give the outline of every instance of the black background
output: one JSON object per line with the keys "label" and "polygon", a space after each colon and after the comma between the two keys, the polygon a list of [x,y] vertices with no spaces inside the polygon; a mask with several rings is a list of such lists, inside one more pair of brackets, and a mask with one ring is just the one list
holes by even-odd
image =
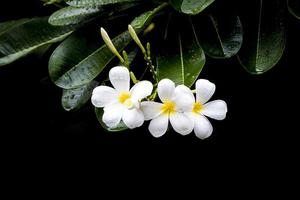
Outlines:
{"label": "black background", "polygon": [[[71,160],[89,166],[90,162],[99,162],[101,167],[112,163],[116,171],[134,163],[134,169],[144,169],[143,163],[151,164],[153,171],[167,171],[172,168],[162,167],[162,163],[167,163],[179,171],[192,169],[196,173],[205,174],[205,167],[214,162],[215,172],[227,169],[241,169],[248,165],[253,169],[266,170],[273,169],[281,164],[289,167],[297,157],[297,140],[294,139],[300,132],[296,129],[299,117],[296,110],[299,104],[296,96],[299,92],[297,68],[299,67],[299,44],[300,22],[288,14],[288,32],[286,49],[280,62],[270,71],[262,75],[250,75],[239,65],[236,58],[225,60],[213,60],[208,58],[207,64],[199,77],[208,79],[216,84],[217,89],[213,99],[224,99],[228,105],[228,115],[224,121],[211,121],[214,128],[213,135],[208,139],[201,141],[192,134],[184,137],[172,131],[158,139],[152,137],[147,129],[147,125],[135,130],[116,133],[108,133],[103,131],[97,121],[91,105],[86,106],[81,112],[69,113],[63,110],[60,103],[61,90],[51,83],[48,77],[47,64],[49,53],[42,57],[30,56],[0,68],[0,113],[1,119],[0,126],[1,142],[4,148],[3,153],[12,161],[16,161],[24,166],[32,161],[37,161],[46,165],[54,165],[52,161],[66,162]],[[1,5],[0,12],[0,21],[37,16],[42,16],[52,13],[51,8],[43,8],[39,1],[20,2],[16,11],[16,5]]]}

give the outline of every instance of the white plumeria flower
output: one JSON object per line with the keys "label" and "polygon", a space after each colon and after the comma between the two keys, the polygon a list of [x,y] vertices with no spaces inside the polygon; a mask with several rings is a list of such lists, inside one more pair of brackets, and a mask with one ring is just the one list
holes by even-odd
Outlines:
{"label": "white plumeria flower", "polygon": [[191,119],[184,113],[191,110],[194,102],[194,97],[189,88],[183,85],[180,85],[175,88],[175,83],[168,79],[162,79],[158,84],[158,95],[162,103],[160,103],[149,101],[145,101],[141,103],[141,108],[144,114],[146,120],[151,120],[149,126],[149,130],[151,134],[155,137],[159,137],[165,134],[168,128],[168,122],[170,122],[174,130],[182,135],[186,135],[193,131],[193,123],[191,123]]}
{"label": "white plumeria flower", "polygon": [[212,118],[212,119],[221,120],[225,119],[227,111],[227,104],[222,100],[217,100],[209,102],[208,102],[214,93],[216,88],[215,85],[207,80],[202,79],[198,79],[196,83],[196,101],[194,100],[193,106],[191,110],[186,114],[192,119],[194,126],[194,131],[196,136],[201,139],[205,139],[211,135],[213,131],[213,127],[209,121],[205,116]]}
{"label": "white plumeria flower", "polygon": [[118,66],[111,69],[109,73],[109,79],[114,88],[106,86],[99,86],[94,89],[91,99],[92,102],[95,107],[104,107],[104,112],[102,120],[108,127],[113,128],[117,126],[120,122],[122,120],[127,127],[131,129],[139,127],[143,124],[144,120],[144,115],[140,108],[140,100],[148,96],[152,93],[153,87],[152,83],[148,81],[141,81],[136,84],[130,89],[130,78],[129,71],[126,67]]}

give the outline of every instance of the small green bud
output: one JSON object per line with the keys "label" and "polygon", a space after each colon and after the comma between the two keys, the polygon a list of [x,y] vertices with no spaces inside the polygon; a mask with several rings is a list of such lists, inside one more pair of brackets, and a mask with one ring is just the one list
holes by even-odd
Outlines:
{"label": "small green bud", "polygon": [[133,72],[130,72],[130,76],[133,83],[135,84],[139,82]]}
{"label": "small green bud", "polygon": [[123,49],[122,54],[124,59],[124,63],[127,68],[129,68],[129,64],[128,55],[126,51],[124,50]]}

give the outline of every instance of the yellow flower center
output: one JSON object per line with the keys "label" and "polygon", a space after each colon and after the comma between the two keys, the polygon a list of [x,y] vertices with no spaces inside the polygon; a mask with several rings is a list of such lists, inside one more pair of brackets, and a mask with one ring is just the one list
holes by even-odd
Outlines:
{"label": "yellow flower center", "polygon": [[192,111],[194,113],[199,114],[203,108],[203,105],[199,102],[195,102],[197,103],[194,103]]}
{"label": "yellow flower center", "polygon": [[122,92],[119,94],[119,98],[118,98],[120,103],[124,104],[127,100],[131,98],[131,94],[128,92]]}
{"label": "yellow flower center", "polygon": [[164,104],[163,104],[161,109],[163,114],[167,114],[168,115],[174,113],[175,113],[175,103],[171,101],[165,101]]}

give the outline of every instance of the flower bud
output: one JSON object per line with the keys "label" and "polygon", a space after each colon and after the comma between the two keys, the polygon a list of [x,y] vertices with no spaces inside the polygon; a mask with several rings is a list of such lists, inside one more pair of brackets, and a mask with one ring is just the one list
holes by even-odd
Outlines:
{"label": "flower bud", "polygon": [[107,46],[111,51],[114,54],[119,58],[122,63],[124,63],[124,60],[115,47],[109,36],[105,30],[105,28],[104,30],[101,26],[101,35],[104,41]]}
{"label": "flower bud", "polygon": [[141,49],[143,54],[146,55],[146,51],[140,40],[137,35],[135,31],[131,25],[128,25],[128,30],[132,38],[140,48]]}

